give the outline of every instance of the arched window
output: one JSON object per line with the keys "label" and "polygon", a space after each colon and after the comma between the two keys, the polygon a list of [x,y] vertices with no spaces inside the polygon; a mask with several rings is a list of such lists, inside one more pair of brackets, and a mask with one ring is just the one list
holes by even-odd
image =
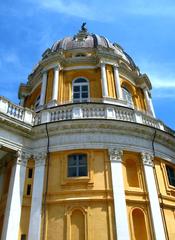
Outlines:
{"label": "arched window", "polygon": [[87,176],[88,172],[87,163],[87,155],[85,154],[73,154],[68,156],[68,177],[76,177]]}
{"label": "arched window", "polygon": [[88,80],[87,80],[83,78],[79,78],[73,81],[73,102],[87,102],[89,98],[89,84]]}
{"label": "arched window", "polygon": [[127,101],[127,104],[131,107],[133,107],[133,104],[132,95],[126,88],[122,87],[123,99]]}

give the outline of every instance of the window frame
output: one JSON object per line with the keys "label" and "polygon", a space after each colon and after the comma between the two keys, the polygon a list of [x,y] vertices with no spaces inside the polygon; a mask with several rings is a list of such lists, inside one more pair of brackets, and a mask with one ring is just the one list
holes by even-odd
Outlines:
{"label": "window frame", "polygon": [[[175,168],[167,164],[165,166],[166,172],[168,183],[172,188],[175,188]],[[172,170],[174,176],[169,176],[171,175],[170,170]],[[174,180],[174,184],[173,182]]]}
{"label": "window frame", "polygon": [[[75,79],[74,79],[72,83],[72,99],[74,103],[78,103],[87,102],[89,101],[90,95],[89,80],[87,78],[83,77],[79,77]],[[74,91],[74,87],[79,87],[80,90],[76,92]],[[79,94],[79,98],[75,99],[74,96],[74,94],[77,94],[75,93]],[[83,93],[87,93],[87,98],[83,98],[82,95]],[[83,86],[87,86],[87,91],[83,90]],[[79,82],[77,81],[81,79],[85,81],[83,82]]]}
{"label": "window frame", "polygon": [[120,87],[122,88],[122,92],[123,98],[127,103],[128,106],[134,108],[134,104],[132,94],[125,86]]}
{"label": "window frame", "polygon": [[[67,177],[69,178],[86,177],[88,176],[88,165],[87,154],[77,153],[72,154],[68,155],[67,164]],[[86,174],[82,175],[81,172],[82,168],[83,170],[85,167]],[[79,162],[82,161],[85,160],[85,164]],[[73,162],[74,160],[75,164],[71,164],[71,160]],[[72,172],[71,171],[73,172],[71,173],[75,172],[75,175],[70,173]],[[81,160],[80,158],[81,156]]]}
{"label": "window frame", "polygon": [[40,101],[41,95],[38,95],[35,101],[34,105],[34,109],[37,109],[40,105]]}

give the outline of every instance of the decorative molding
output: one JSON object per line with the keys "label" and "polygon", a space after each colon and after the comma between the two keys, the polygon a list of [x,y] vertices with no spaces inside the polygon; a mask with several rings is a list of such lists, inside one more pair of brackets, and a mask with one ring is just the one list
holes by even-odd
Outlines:
{"label": "decorative molding", "polygon": [[153,155],[151,155],[151,154],[146,152],[142,152],[141,155],[142,160],[144,165],[151,166],[153,166]]}
{"label": "decorative molding", "polygon": [[34,154],[35,165],[36,167],[39,166],[45,165],[45,160],[47,156],[47,153],[43,152],[39,152]]}
{"label": "decorative molding", "polygon": [[18,150],[16,153],[17,163],[18,164],[26,166],[29,158],[31,158],[31,154],[26,152],[22,150]]}
{"label": "decorative molding", "polygon": [[108,149],[110,160],[112,162],[122,162],[123,151],[118,149]]}

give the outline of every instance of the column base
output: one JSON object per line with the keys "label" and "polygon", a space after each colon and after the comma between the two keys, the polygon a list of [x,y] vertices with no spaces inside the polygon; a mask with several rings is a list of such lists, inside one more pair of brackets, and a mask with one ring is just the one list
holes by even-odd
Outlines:
{"label": "column base", "polygon": [[58,104],[56,100],[51,100],[47,105],[48,108],[54,107],[59,105]]}

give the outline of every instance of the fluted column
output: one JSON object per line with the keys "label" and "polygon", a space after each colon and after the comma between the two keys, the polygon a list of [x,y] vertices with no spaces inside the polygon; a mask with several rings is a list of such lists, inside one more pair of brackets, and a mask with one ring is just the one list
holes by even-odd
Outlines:
{"label": "fluted column", "polygon": [[153,156],[148,153],[143,152],[141,155],[143,163],[146,181],[147,189],[149,197],[150,206],[152,219],[154,232],[155,234],[155,240],[166,240],[164,227],[161,213],[159,201],[158,196],[154,174],[153,165]]}
{"label": "fluted column", "polygon": [[102,96],[104,97],[108,97],[108,88],[107,81],[106,72],[106,68],[105,63],[101,63],[101,76],[102,90]]}
{"label": "fluted column", "polygon": [[2,233],[1,240],[17,240],[18,238],[19,227],[20,221],[22,204],[24,187],[26,168],[27,160],[31,156],[21,151],[18,151],[17,156],[17,160],[12,169],[9,187],[7,200],[4,220]]}
{"label": "fluted column", "polygon": [[39,153],[34,155],[35,161],[35,166],[34,179],[32,195],[32,200],[30,216],[29,231],[28,235],[28,239],[35,240],[40,240],[41,220],[42,201],[43,195],[44,178],[45,168],[45,162],[46,154],[44,153]]}
{"label": "fluted column", "polygon": [[119,99],[123,99],[122,89],[121,86],[120,82],[118,69],[118,65],[114,65],[113,67],[114,71],[115,86],[115,87],[118,100]]}
{"label": "fluted column", "polygon": [[113,191],[114,205],[115,218],[116,230],[117,240],[128,240],[130,239],[128,221],[126,204],[125,195],[124,185],[122,169],[122,161],[123,151],[116,149],[109,149],[109,155],[111,164],[112,180]]}
{"label": "fluted column", "polygon": [[57,102],[58,98],[59,84],[59,73],[60,67],[58,66],[57,65],[54,69],[54,78],[53,82],[52,97],[52,101]]}
{"label": "fluted column", "polygon": [[39,105],[41,106],[45,104],[46,89],[47,83],[47,71],[45,71],[44,73],[43,71],[42,82],[41,93],[40,97],[40,101]]}
{"label": "fluted column", "polygon": [[153,117],[157,117],[155,115],[155,113],[152,101],[151,97],[150,97],[147,89],[145,87],[143,90],[146,101],[147,107],[148,107],[148,111],[152,114]]}

